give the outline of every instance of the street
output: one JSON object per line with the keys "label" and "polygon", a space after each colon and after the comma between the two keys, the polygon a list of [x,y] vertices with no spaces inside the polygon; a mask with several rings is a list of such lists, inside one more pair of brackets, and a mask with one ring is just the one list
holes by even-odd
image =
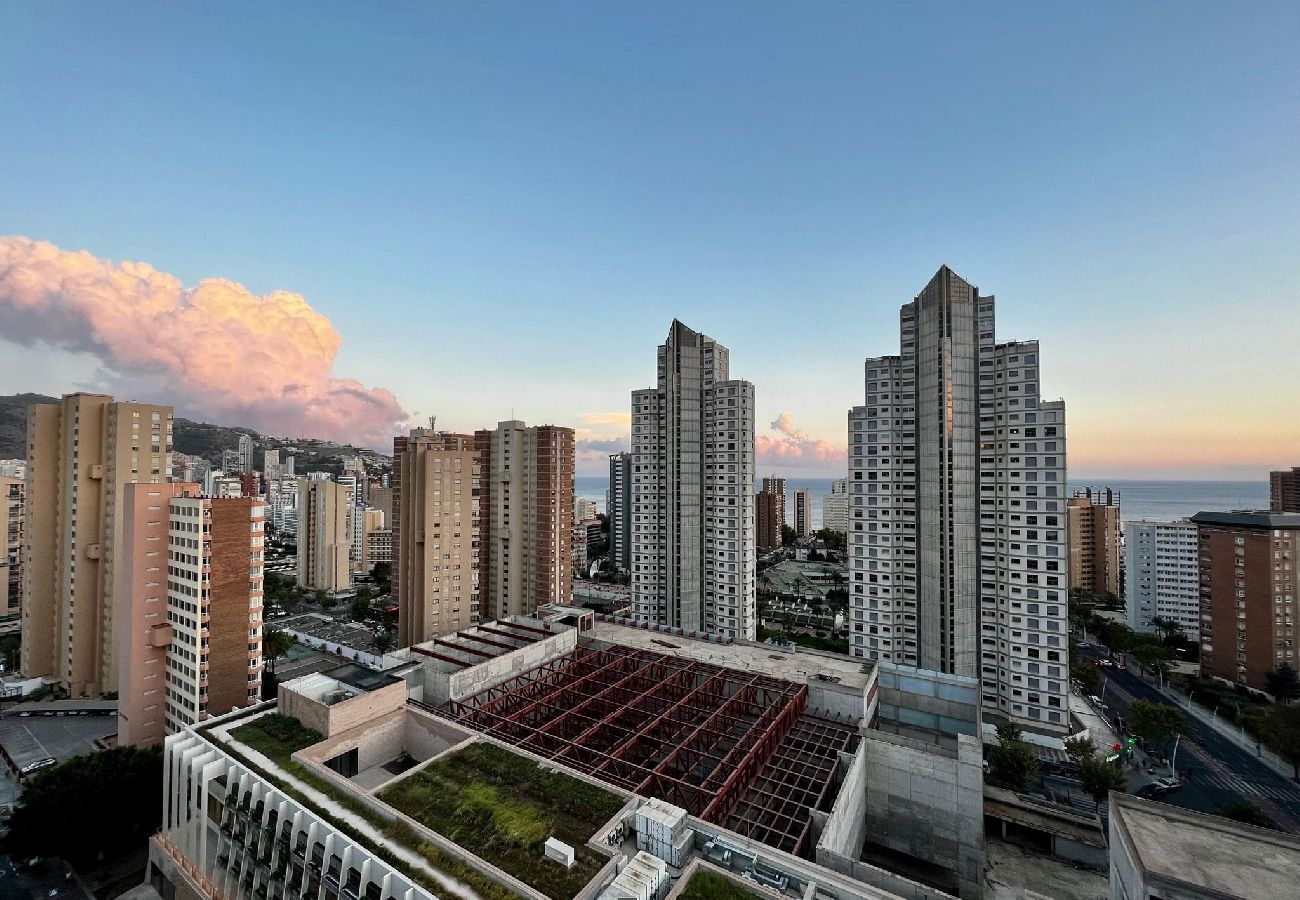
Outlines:
{"label": "street", "polygon": [[[1162,802],[1213,814],[1223,814],[1224,808],[1235,800],[1245,800],[1255,805],[1281,829],[1300,834],[1300,787],[1279,774],[1210,726],[1188,714],[1187,721],[1195,739],[1181,741],[1175,762],[1177,771],[1189,780],[1182,788],[1161,798]],[[1106,680],[1103,697],[1123,718],[1128,719],[1130,703],[1139,699],[1174,706],[1170,698],[1132,671],[1108,668],[1103,673]]]}

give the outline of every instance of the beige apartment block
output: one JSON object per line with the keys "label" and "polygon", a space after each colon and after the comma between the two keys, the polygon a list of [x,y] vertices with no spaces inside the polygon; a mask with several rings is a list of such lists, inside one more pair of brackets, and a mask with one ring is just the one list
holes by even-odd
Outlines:
{"label": "beige apartment block", "polygon": [[22,583],[22,671],[29,676],[55,676],[60,690],[70,696],[94,696],[116,688],[118,681],[114,620],[114,563],[123,525],[119,499],[125,485],[138,482],[163,483],[169,474],[172,439],[172,407],[117,401],[107,395],[78,393],[65,396],[59,403],[35,405],[28,409],[26,506]]}
{"label": "beige apartment block", "polygon": [[299,486],[298,523],[297,583],[299,587],[330,592],[346,589],[350,584],[350,554],[351,540],[349,512],[349,492],[344,486],[325,479],[303,481]]}
{"label": "beige apartment block", "polygon": [[568,604],[572,598],[574,513],[575,432],[570,428],[547,425],[530,427],[520,420],[501,421],[495,430],[475,433],[480,465],[480,604],[484,616],[496,618],[528,614],[549,603]]}
{"label": "beige apartment block", "polygon": [[1121,592],[1120,574],[1121,522],[1120,493],[1109,488],[1096,489],[1077,490],[1067,502],[1069,578],[1070,588],[1078,588],[1089,594],[1109,593],[1118,597]]}
{"label": "beige apartment block", "polygon": [[416,428],[401,444],[394,461],[397,489],[393,541],[393,581],[398,597],[398,642],[401,647],[423,642],[474,624],[478,617],[479,456],[473,436],[431,432]]}
{"label": "beige apartment block", "polygon": [[125,485],[122,496],[123,527],[117,571],[116,595],[122,605],[115,615],[119,681],[118,744],[148,746],[160,743],[165,736],[165,713],[167,689],[167,657],[175,633],[169,612],[168,590],[172,566],[169,534],[172,499],[179,497],[198,497],[202,488],[196,483],[177,482],[161,484],[138,483]]}
{"label": "beige apartment block", "polygon": [[21,608],[22,554],[25,506],[25,481],[21,478],[0,476],[0,603],[0,615],[7,616],[19,614]]}

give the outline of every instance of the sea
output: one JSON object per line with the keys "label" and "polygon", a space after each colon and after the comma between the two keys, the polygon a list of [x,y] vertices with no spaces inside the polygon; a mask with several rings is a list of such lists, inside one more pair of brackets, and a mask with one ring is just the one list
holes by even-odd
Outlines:
{"label": "sea", "polygon": [[[1269,501],[1268,482],[1266,478],[1256,481],[1198,481],[1098,479],[1068,485],[1071,493],[1076,489],[1109,487],[1120,494],[1121,519],[1125,521],[1141,519],[1170,520],[1186,517],[1201,511],[1218,511],[1267,508]],[[791,504],[793,491],[806,488],[812,492],[814,522],[821,523],[821,507],[823,495],[830,494],[832,479],[807,479],[787,478],[787,505]],[[595,501],[600,512],[604,512],[608,477],[575,477],[575,492],[584,499]],[[787,519],[792,512],[787,508]]]}

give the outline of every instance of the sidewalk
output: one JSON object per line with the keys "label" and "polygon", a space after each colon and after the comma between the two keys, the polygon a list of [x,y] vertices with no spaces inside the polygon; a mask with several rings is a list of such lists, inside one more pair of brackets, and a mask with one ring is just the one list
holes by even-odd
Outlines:
{"label": "sidewalk", "polygon": [[[1168,687],[1148,682],[1170,700],[1173,705],[1188,712],[1203,724],[1212,728],[1223,737],[1231,741],[1245,751],[1255,754],[1258,759],[1288,781],[1293,780],[1294,772],[1293,767],[1272,750],[1227,721],[1218,719],[1209,711],[1184,695]],[[1138,674],[1146,682],[1146,676]]]}

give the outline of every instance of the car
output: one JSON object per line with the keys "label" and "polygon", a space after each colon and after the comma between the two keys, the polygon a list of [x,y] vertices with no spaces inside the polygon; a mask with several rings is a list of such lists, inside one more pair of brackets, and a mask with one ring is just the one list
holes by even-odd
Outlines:
{"label": "car", "polygon": [[1176,778],[1170,777],[1156,780],[1152,785],[1164,791],[1172,791],[1182,787],[1182,782]]}

